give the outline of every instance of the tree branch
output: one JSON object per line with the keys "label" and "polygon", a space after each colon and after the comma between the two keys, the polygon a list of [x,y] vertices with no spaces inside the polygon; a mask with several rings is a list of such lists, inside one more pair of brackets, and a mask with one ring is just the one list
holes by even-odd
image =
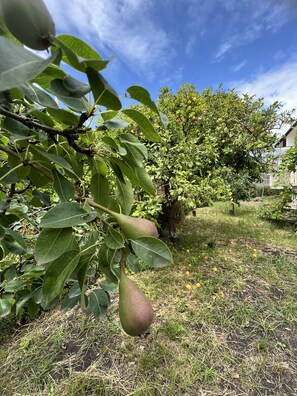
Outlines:
{"label": "tree branch", "polygon": [[63,130],[61,130],[44,125],[30,119],[31,118],[26,118],[12,112],[0,105],[0,114],[7,116],[25,125],[30,129],[36,128],[42,130],[48,134],[56,143],[55,136],[58,135],[66,137],[70,146],[76,151],[81,153],[92,157],[94,155],[94,151],[90,148],[85,148],[80,146],[74,141],[78,139],[78,134],[86,133],[87,129],[82,127],[83,123],[90,117],[85,113],[83,113],[80,118],[78,125],[69,127]]}

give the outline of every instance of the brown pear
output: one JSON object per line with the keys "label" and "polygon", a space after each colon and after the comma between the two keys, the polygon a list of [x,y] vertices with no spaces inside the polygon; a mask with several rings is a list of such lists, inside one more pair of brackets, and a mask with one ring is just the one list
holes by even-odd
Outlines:
{"label": "brown pear", "polygon": [[145,295],[133,281],[127,277],[127,276],[122,269],[119,284],[119,314],[122,327],[127,334],[131,336],[138,336],[148,330],[153,320],[154,316],[153,310],[151,304]]}

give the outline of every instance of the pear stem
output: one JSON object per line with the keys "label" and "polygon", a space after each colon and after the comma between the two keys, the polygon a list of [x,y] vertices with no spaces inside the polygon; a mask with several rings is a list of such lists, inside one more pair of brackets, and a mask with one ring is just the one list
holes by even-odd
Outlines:
{"label": "pear stem", "polygon": [[114,213],[114,212],[107,208],[93,201],[89,198],[84,198],[84,201],[88,203],[91,206],[101,210],[106,213],[112,216]]}

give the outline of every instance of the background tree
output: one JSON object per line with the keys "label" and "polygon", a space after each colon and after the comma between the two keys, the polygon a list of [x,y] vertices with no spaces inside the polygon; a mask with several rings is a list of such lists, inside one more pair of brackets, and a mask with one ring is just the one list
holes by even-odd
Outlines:
{"label": "background tree", "polygon": [[158,187],[163,201],[163,214],[158,217],[162,227],[167,227],[173,240],[176,235],[176,226],[179,216],[181,204],[185,211],[207,204],[217,199],[228,199],[232,204],[232,213],[234,213],[234,204],[248,198],[252,186],[261,178],[261,174],[268,170],[270,156],[276,139],[275,128],[279,128],[289,117],[289,112],[280,112],[281,104],[277,102],[267,107],[264,104],[264,100],[246,94],[241,96],[233,90],[225,90],[221,87],[217,90],[207,89],[199,93],[192,84],[184,84],[175,94],[167,88],[162,89],[158,99],[158,110],[166,114],[169,120],[169,126],[165,129],[151,112],[150,116],[161,137],[161,142],[148,143],[150,153],[148,162],[150,173]]}
{"label": "background tree", "polygon": [[[89,309],[98,317],[104,316],[109,304],[109,291],[116,287],[126,265],[135,271],[140,269],[140,261],[154,267],[163,267],[172,261],[171,253],[163,242],[156,238],[157,232],[154,224],[146,220],[129,217],[134,198],[134,188],[145,190],[147,194],[155,194],[155,187],[143,165],[147,157],[147,148],[133,134],[116,132],[126,124],[122,118],[135,121],[148,141],[158,142],[160,138],[145,115],[138,111],[124,108],[117,94],[100,72],[109,64],[94,49],[76,37],[65,35],[54,37],[54,29],[49,15],[45,12],[42,0],[35,2],[36,9],[16,0],[5,4],[8,8],[5,21],[13,34],[31,48],[44,49],[54,44],[48,57],[44,59],[25,49],[8,31],[2,22],[0,41],[0,187],[0,318],[12,312],[20,316],[25,311],[34,316],[42,309],[49,309],[63,297],[62,304],[63,308],[70,308],[78,304]],[[160,117],[158,110],[145,89],[135,86],[127,88],[127,96],[133,98],[148,107]],[[45,17],[52,28],[51,35],[41,40]],[[15,15],[22,14],[24,24],[18,25],[11,18],[11,6]],[[113,137],[108,136],[106,130],[114,130]],[[76,78],[77,72],[84,76],[81,81]],[[150,316],[143,324],[150,325]],[[127,328],[134,319],[129,317]],[[64,70],[63,63],[72,74]],[[139,331],[132,326],[134,334]]]}

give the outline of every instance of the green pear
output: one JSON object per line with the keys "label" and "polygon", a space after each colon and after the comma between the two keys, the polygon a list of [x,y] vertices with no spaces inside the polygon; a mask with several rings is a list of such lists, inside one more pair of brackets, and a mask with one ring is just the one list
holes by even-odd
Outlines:
{"label": "green pear", "polygon": [[159,235],[156,227],[154,223],[147,219],[133,217],[126,215],[114,212],[110,213],[119,225],[127,239],[136,239],[141,237],[145,237],[149,236],[154,237],[158,237]]}
{"label": "green pear", "polygon": [[2,5],[2,17],[10,33],[23,44],[32,49],[37,50],[46,50],[51,44],[50,38],[55,35],[55,24],[46,6],[42,0],[1,0]]}
{"label": "green pear", "polygon": [[131,336],[138,336],[145,332],[150,326],[154,317],[154,313],[151,305],[145,295],[133,281],[127,277],[122,269],[119,284],[119,311],[120,321],[124,331]]}

